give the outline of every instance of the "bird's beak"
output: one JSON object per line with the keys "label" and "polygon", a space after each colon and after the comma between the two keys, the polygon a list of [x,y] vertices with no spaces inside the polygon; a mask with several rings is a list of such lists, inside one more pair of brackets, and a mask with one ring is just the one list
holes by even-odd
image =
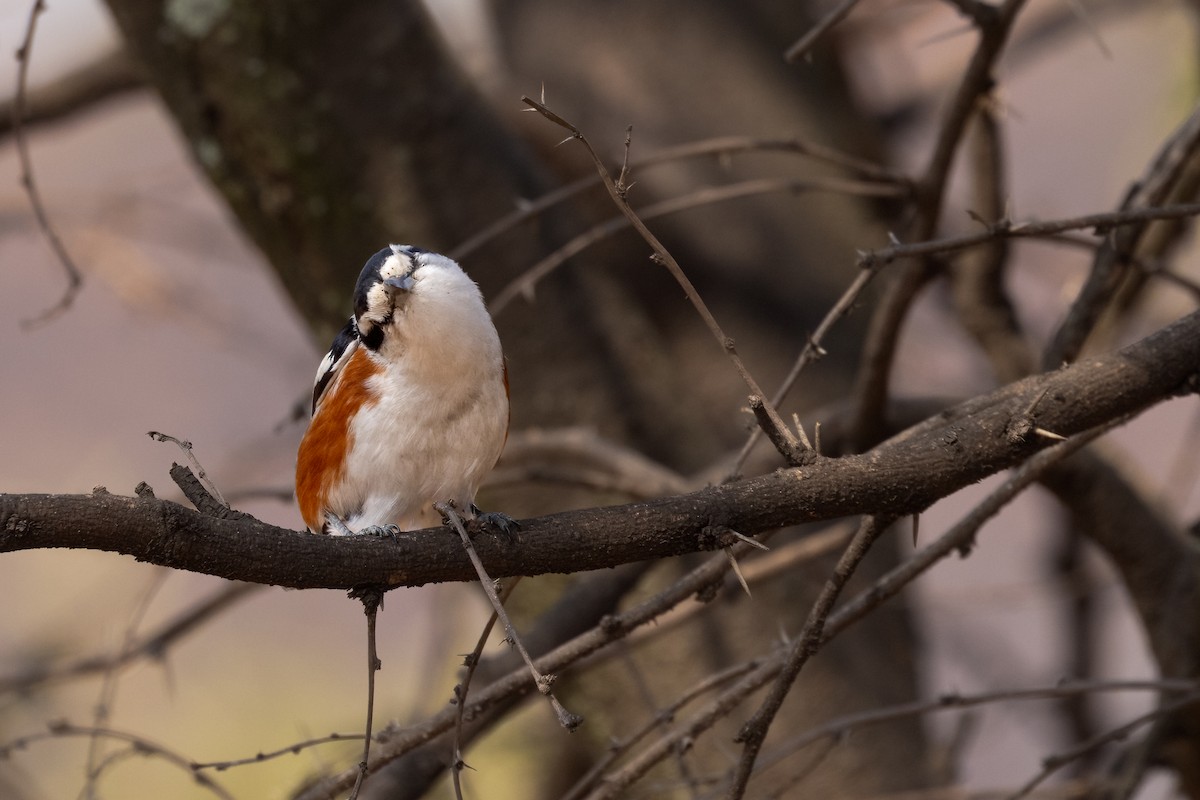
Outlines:
{"label": "bird's beak", "polygon": [[400,291],[406,292],[410,292],[415,284],[411,274],[401,276],[388,278],[384,281],[385,285],[392,287]]}

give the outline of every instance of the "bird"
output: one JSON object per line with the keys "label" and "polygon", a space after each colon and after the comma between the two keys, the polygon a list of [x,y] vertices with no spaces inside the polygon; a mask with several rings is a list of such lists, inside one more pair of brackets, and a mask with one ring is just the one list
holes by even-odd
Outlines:
{"label": "bird", "polygon": [[433,505],[444,501],[508,532],[515,523],[505,514],[480,512],[474,503],[478,487],[497,462],[506,443],[510,419],[508,372],[499,337],[476,283],[449,257],[408,245],[389,245],[367,259],[353,292],[353,312],[318,367],[312,395],[312,419],[296,454],[296,497],[304,523],[312,533],[386,535],[441,525],[442,517]]}

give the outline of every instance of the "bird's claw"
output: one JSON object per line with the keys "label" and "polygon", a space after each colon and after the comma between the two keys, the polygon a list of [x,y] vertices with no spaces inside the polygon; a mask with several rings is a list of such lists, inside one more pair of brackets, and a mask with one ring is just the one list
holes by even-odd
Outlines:
{"label": "bird's claw", "polygon": [[520,523],[505,513],[492,511],[485,512],[480,510],[477,506],[472,506],[472,510],[475,514],[475,521],[482,527],[489,527],[503,535],[511,542],[517,540]]}
{"label": "bird's claw", "polygon": [[358,530],[357,535],[370,536],[378,538],[382,538],[395,539],[401,531],[400,526],[393,524],[385,525],[371,525]]}

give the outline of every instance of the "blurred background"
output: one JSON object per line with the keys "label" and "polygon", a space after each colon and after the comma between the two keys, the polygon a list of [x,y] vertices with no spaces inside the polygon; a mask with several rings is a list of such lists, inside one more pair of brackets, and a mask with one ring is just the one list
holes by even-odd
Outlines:
{"label": "blurred background", "polygon": [[[0,141],[0,491],[129,494],[140,480],[175,499],[167,471],[180,452],[145,435],[155,429],[186,440],[232,504],[278,526],[302,527],[289,490],[313,374],[364,259],[390,239],[449,251],[504,213],[591,169],[581,150],[541,117],[522,113],[520,93],[538,96],[581,128],[615,169],[629,124],[634,158],[715,136],[808,137],[908,174],[923,170],[943,107],[976,43],[968,22],[945,3],[867,0],[803,64],[785,65],[781,55],[831,4],[610,3],[428,0],[426,11],[488,121],[467,124],[435,145],[391,154],[404,168],[363,156],[382,183],[403,168],[427,177],[396,188],[395,207],[382,210],[360,187],[338,191],[294,181],[297,160],[338,161],[336,139],[316,137],[311,153],[264,164],[265,143],[247,136],[241,153],[198,132],[204,114],[231,111],[167,106],[137,68],[107,7],[91,0],[56,0],[39,19],[28,84],[34,101],[87,74],[98,82],[62,109],[26,125],[36,178],[52,221],[83,271],[84,287],[68,311],[31,329],[22,324],[59,300],[66,278],[29,211],[10,128]],[[624,444],[684,475],[718,480],[749,428],[743,387],[681,296],[628,233],[605,240],[497,315],[514,379],[514,432],[578,425]],[[1050,219],[1111,210],[1196,101],[1196,10],[1186,2],[1031,2],[998,69],[1012,219]],[[120,671],[106,725],[136,732],[198,762],[243,758],[314,736],[360,731],[365,690],[362,608],[339,592],[259,589],[163,654]],[[1069,675],[1075,600],[1055,563],[1063,521],[1057,506],[1034,491],[990,523],[971,557],[943,564],[916,585],[880,632],[846,646],[857,671],[891,673],[897,686],[795,689],[875,705],[911,696],[1052,684]],[[889,201],[834,193],[780,192],[686,210],[651,222],[698,284],[761,384],[774,387],[829,306],[855,276],[855,251],[887,244]],[[53,551],[0,556],[0,679],[120,650],[131,631],[146,632],[221,589],[223,581],[88,551]],[[392,591],[379,618],[380,677],[376,719],[407,724],[441,709],[488,613],[478,586],[452,585]],[[1018,786],[1071,736],[1057,703],[991,706],[917,721],[923,754],[951,752],[953,784],[973,790]],[[468,797],[556,797],[545,762],[577,775],[590,745],[631,730],[596,713],[570,743],[542,705],[531,705],[469,752]],[[966,398],[997,384],[985,360],[958,326],[945,288],[926,290],[903,332],[894,392]],[[1196,406],[1192,400],[1167,402],[1110,437],[1124,464],[1182,520],[1195,519]],[[1153,676],[1140,626],[1110,566],[1085,547],[1092,678]],[[1024,329],[1040,344],[1053,329],[1090,263],[1085,250],[1020,243],[1008,281]],[[558,217],[512,230],[462,260],[490,299],[542,256],[614,210],[595,192]],[[634,205],[688,195],[705,185],[786,175],[816,180],[838,171],[782,151],[666,164],[635,173]],[[0,798],[72,798],[85,786],[86,738],[37,743],[0,762]],[[102,695],[101,676],[0,694],[0,745],[61,718],[87,725]],[[357,761],[358,744],[346,742],[213,775],[238,798],[288,798],[304,777]],[[825,344],[831,356],[806,374],[785,410],[808,414],[846,392],[872,297]],[[796,631],[824,569],[813,566],[739,604],[768,639]],[[179,768],[134,758],[105,772],[97,797],[208,797]],[[374,114],[357,87],[323,110],[352,133],[386,143],[406,125],[423,127],[422,97]],[[409,89],[406,77],[377,60],[366,16],[345,33],[339,60],[313,50],[310,67]],[[492,488],[487,506],[527,514],[631,499],[611,492],[509,485]],[[167,1],[157,23],[196,50],[181,75],[218,62],[202,48],[227,5]],[[1194,305],[1183,290],[1159,289],[1105,347],[1146,334]],[[247,163],[276,175],[287,209],[320,194],[327,207],[293,214],[236,188]],[[947,499],[921,518],[921,540],[937,536],[995,484],[992,480]],[[270,63],[220,80],[303,106],[305,83],[281,89]],[[881,795],[927,784],[936,769],[922,766],[903,778],[866,777],[842,796]],[[0,52],[15,53],[24,37],[31,4],[8,0],[0,8]],[[1095,724],[1112,725],[1150,707],[1148,695],[1114,695],[1095,701]],[[967,186],[955,181],[941,233],[974,231]],[[697,638],[642,660],[647,671],[697,659]],[[509,159],[532,165],[506,186],[484,182],[481,164]],[[1140,798],[1174,797],[1174,780],[1164,772],[1142,786]],[[717,733],[707,766],[736,764],[736,749]],[[287,38],[280,7],[263,3],[261,28]],[[0,94],[12,101],[18,62],[0,60]],[[691,796],[664,778],[630,796]],[[527,619],[561,587],[551,579],[531,592]],[[181,80],[142,52],[159,88]],[[1194,248],[1188,240],[1174,262],[1196,278]],[[387,5],[398,25],[414,25],[408,4]],[[747,473],[780,466],[760,447]],[[827,785],[845,788],[851,755]],[[907,529],[884,545],[907,554]],[[192,75],[197,97],[218,87]],[[457,159],[460,142],[484,143]],[[828,715],[817,708],[797,728]]]}

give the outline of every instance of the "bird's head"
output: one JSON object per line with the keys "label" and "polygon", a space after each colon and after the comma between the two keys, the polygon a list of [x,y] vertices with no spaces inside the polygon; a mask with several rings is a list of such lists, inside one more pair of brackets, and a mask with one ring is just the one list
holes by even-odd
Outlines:
{"label": "bird's head", "polygon": [[432,255],[413,246],[392,244],[376,253],[365,264],[356,283],[354,294],[354,320],[360,340],[373,351],[382,343],[385,327],[391,323],[398,308],[402,308],[416,288],[425,256]]}

